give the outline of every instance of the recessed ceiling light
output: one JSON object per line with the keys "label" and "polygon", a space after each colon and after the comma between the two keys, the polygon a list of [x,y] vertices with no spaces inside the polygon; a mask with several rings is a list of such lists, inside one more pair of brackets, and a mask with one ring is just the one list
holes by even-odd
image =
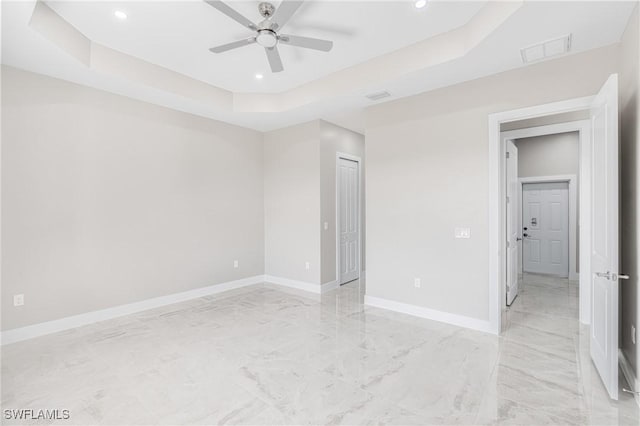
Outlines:
{"label": "recessed ceiling light", "polygon": [[117,11],[114,12],[114,16],[119,19],[121,20],[125,20],[127,19],[127,15],[125,12],[117,10]]}
{"label": "recessed ceiling light", "polygon": [[419,9],[425,7],[427,3],[427,0],[416,0],[415,3],[415,7]]}
{"label": "recessed ceiling light", "polygon": [[255,76],[255,78],[259,80],[263,79],[263,74],[259,73],[258,72]]}

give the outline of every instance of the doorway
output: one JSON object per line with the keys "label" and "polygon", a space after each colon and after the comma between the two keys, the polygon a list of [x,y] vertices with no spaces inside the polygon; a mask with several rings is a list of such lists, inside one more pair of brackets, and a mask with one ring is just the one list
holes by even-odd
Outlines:
{"label": "doorway", "polygon": [[554,126],[569,126],[569,131],[579,131],[581,136],[580,151],[580,256],[579,317],[581,322],[589,325],[589,339],[590,357],[612,400],[618,398],[618,279],[627,278],[618,272],[618,77],[614,74],[606,81],[596,96],[576,99],[489,115],[490,205],[490,222],[489,226],[490,244],[489,260],[490,284],[490,321],[496,333],[501,334],[506,305],[508,247],[506,208],[507,200],[505,194],[507,190],[506,141],[512,139],[501,134],[501,125],[521,120],[530,120],[563,114],[588,111],[589,120],[581,126],[565,122]]}
{"label": "doorway", "polygon": [[[517,201],[513,203],[502,201],[508,214],[512,214],[514,218],[505,224],[505,229],[511,221],[516,231],[504,230],[513,233],[513,240],[517,250],[506,249],[506,253],[514,253],[511,257],[505,256],[502,262],[504,268],[517,271],[518,283],[522,281],[525,272],[563,277],[575,282],[580,292],[578,315],[580,322],[590,324],[590,260],[589,255],[590,233],[590,169],[591,125],[589,120],[581,120],[509,130],[499,133],[506,150],[509,142],[514,143],[515,153],[504,161],[506,193],[511,190],[510,198],[516,197]],[[549,243],[549,234],[540,236],[541,211],[525,212],[523,188],[530,184],[550,185],[556,191],[566,186],[568,217],[568,222],[561,223],[568,225],[567,245],[558,247],[559,242]],[[550,259],[552,255],[556,258],[567,259],[568,269],[558,265],[548,270],[542,265],[534,265],[538,256],[544,256],[547,264],[552,264]],[[513,284],[514,278],[504,276],[508,279],[502,294],[505,301],[510,298],[508,286]],[[530,235],[546,237],[546,247],[539,246],[543,241],[526,241]],[[588,117],[588,109],[572,115],[572,117]],[[559,114],[548,114],[546,118],[537,119],[553,121]],[[566,146],[568,140],[575,142],[575,148],[569,151]],[[529,233],[532,218],[536,218],[533,233]],[[527,255],[531,261],[526,268],[523,261]],[[548,159],[561,149],[562,155],[556,154],[553,162]],[[563,174],[541,175],[546,172],[567,173]],[[569,158],[573,161],[573,165],[568,167]],[[536,213],[527,218],[522,217],[531,213]],[[545,218],[552,213],[545,211]],[[503,309],[511,303],[503,303]],[[563,207],[556,204],[555,209]],[[514,212],[508,213],[510,207]],[[521,167],[517,168],[518,161]]]}
{"label": "doorway", "polygon": [[[507,156],[505,163],[506,171],[506,233],[508,239],[506,253],[506,305],[510,306],[517,295],[524,273],[539,274],[568,279],[577,285],[579,278],[579,227],[579,213],[578,194],[581,157],[581,151],[587,149],[589,120],[580,120],[559,125],[545,125],[501,132],[506,144]],[[582,133],[572,129],[585,129]],[[555,119],[553,115],[545,120]],[[589,285],[586,280],[582,285]],[[583,308],[584,314],[589,310]],[[587,306],[586,297],[583,303]]]}
{"label": "doorway", "polygon": [[338,153],[336,167],[337,175],[336,182],[337,186],[336,201],[337,260],[336,264],[338,284],[342,285],[351,282],[360,278],[361,252],[361,202],[361,162],[360,158],[350,155]]}

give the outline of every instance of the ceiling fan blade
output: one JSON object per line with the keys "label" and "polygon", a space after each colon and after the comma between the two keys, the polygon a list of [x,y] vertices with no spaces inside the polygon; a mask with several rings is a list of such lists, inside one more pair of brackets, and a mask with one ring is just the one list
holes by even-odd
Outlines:
{"label": "ceiling fan blade", "polygon": [[271,21],[276,24],[276,29],[282,29],[303,3],[303,1],[299,0],[282,0],[274,15],[272,16]]}
{"label": "ceiling fan blade", "polygon": [[219,0],[203,0],[208,4],[229,17],[244,26],[254,31],[257,30],[256,24],[252,22],[248,19],[232,8],[225,3]]}
{"label": "ceiling fan blade", "polygon": [[274,73],[283,71],[283,66],[277,47],[270,48],[265,48],[265,50],[271,69]]}
{"label": "ceiling fan blade", "polygon": [[256,38],[252,37],[247,39],[237,41],[222,45],[210,48],[209,50],[214,53],[222,53],[234,49],[256,43]]}
{"label": "ceiling fan blade", "polygon": [[332,41],[313,38],[299,36],[287,35],[280,35],[278,38],[280,42],[285,44],[327,52],[331,50],[333,46],[333,42]]}

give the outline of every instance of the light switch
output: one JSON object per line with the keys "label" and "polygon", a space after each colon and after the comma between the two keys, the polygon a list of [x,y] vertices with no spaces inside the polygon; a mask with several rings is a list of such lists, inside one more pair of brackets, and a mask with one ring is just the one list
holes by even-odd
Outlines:
{"label": "light switch", "polygon": [[24,294],[16,294],[18,295],[14,295],[14,306],[23,306],[24,304]]}
{"label": "light switch", "polygon": [[324,230],[328,230],[329,229],[329,225],[328,222],[324,222]]}
{"label": "light switch", "polygon": [[466,239],[470,238],[470,228],[455,228],[455,238],[458,239]]}

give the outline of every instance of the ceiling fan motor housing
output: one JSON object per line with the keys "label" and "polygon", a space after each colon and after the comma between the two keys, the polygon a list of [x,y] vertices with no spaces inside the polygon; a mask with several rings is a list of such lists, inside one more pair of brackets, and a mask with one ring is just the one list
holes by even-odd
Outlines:
{"label": "ceiling fan motor housing", "polygon": [[268,19],[269,18],[275,13],[275,8],[271,3],[265,2],[261,2],[258,6],[259,12],[263,17]]}

